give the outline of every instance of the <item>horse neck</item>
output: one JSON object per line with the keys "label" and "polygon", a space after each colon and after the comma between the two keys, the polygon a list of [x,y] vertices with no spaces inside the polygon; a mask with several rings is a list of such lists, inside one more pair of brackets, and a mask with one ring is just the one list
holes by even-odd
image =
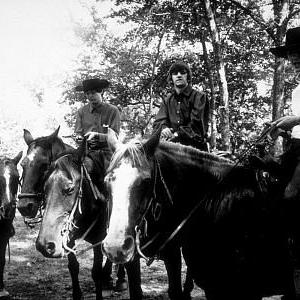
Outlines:
{"label": "horse neck", "polygon": [[216,158],[216,157],[205,152],[197,151],[182,146],[178,148],[174,147],[170,149],[166,148],[160,148],[156,153],[155,159],[159,162],[164,172],[171,175],[174,180],[182,179],[186,173],[187,177],[190,178],[190,172],[192,171],[196,172],[199,176],[204,175],[209,178],[213,181],[218,181],[224,177],[231,171],[234,166],[230,161],[223,159]]}

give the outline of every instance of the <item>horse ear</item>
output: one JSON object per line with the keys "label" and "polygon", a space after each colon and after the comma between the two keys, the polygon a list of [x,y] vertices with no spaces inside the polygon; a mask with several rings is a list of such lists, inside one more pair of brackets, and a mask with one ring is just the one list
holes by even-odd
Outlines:
{"label": "horse ear", "polygon": [[155,131],[147,141],[143,144],[142,148],[143,148],[145,153],[148,157],[152,157],[153,156],[158,145],[160,140],[161,128],[161,127],[156,131]]}
{"label": "horse ear", "polygon": [[27,145],[29,145],[34,139],[31,134],[27,129],[23,129],[23,137]]}
{"label": "horse ear", "polygon": [[24,152],[20,151],[17,156],[12,159],[15,165],[17,165],[19,162],[23,154],[23,153]]}
{"label": "horse ear", "polygon": [[115,151],[118,146],[121,142],[118,139],[116,132],[112,129],[108,127],[107,130],[107,143],[109,147],[112,151],[113,152]]}
{"label": "horse ear", "polygon": [[60,131],[60,126],[58,126],[58,128],[49,136],[52,138],[56,138],[58,135],[59,129]]}

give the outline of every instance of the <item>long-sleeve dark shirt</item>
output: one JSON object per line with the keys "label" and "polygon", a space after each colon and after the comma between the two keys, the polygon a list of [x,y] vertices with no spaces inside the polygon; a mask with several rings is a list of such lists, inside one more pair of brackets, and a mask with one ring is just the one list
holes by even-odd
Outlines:
{"label": "long-sleeve dark shirt", "polygon": [[194,89],[189,85],[178,95],[175,90],[164,99],[156,116],[153,126],[155,131],[161,124],[162,129],[166,127],[172,128],[175,131],[179,131],[179,127],[184,127],[191,135],[191,137],[197,135],[202,138],[206,137],[208,128],[209,112],[209,104],[206,93],[201,92]]}

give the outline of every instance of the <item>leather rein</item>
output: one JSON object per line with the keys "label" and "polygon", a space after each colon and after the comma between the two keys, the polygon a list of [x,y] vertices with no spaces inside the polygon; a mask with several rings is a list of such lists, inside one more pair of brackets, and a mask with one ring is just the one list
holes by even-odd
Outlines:
{"label": "leather rein", "polygon": [[[173,201],[172,196],[168,187],[164,179],[159,161],[155,156],[154,159],[154,177],[153,188],[151,197],[143,214],[140,219],[139,224],[135,228],[136,237],[135,239],[137,252],[140,256],[146,260],[147,266],[150,266],[154,260],[154,259],[158,259],[158,255],[165,247],[179,232],[185,223],[186,223],[190,216],[188,215],[176,228],[164,241],[157,250],[155,254],[151,257],[147,257],[143,252],[146,248],[150,246],[158,237],[160,233],[155,234],[153,238],[150,239],[147,243],[142,246],[140,244],[140,237],[142,233],[141,227],[144,223],[144,235],[147,236],[147,224],[146,215],[149,213],[152,206],[154,204],[158,205],[159,208],[161,205],[157,200],[156,190],[158,181],[159,179],[162,184],[167,195],[168,200],[171,205],[173,205]],[[152,211],[155,221],[159,221],[161,210],[159,210],[159,214],[155,217],[155,210]]]}

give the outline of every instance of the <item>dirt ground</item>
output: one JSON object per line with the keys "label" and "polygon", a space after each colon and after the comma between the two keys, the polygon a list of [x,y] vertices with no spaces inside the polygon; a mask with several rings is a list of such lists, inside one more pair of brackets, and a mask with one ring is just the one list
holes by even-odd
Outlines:
{"label": "dirt ground", "polygon": [[[72,293],[70,277],[67,267],[67,259],[48,259],[43,257],[35,248],[35,240],[38,232],[38,228],[30,229],[23,223],[23,219],[17,211],[14,223],[16,231],[15,235],[10,242],[10,259],[7,251],[7,260],[4,277],[6,288],[10,294],[10,299],[20,299],[25,300],[29,299],[36,300],[53,300],[72,299]],[[168,299],[167,294],[167,277],[163,263],[160,261],[156,261],[148,268],[142,259],[142,288],[144,293],[145,299],[161,300]],[[93,282],[90,274],[92,263],[92,252],[91,250],[78,257],[80,265],[80,281],[84,299],[95,299],[94,288]],[[114,293],[105,299],[129,299],[128,292]],[[201,289],[195,288],[193,292],[193,300],[200,300],[205,299],[204,294]],[[279,297],[267,298],[270,300],[280,299]],[[185,270],[183,270],[183,278],[185,275]],[[84,247],[88,244],[82,246]]]}

